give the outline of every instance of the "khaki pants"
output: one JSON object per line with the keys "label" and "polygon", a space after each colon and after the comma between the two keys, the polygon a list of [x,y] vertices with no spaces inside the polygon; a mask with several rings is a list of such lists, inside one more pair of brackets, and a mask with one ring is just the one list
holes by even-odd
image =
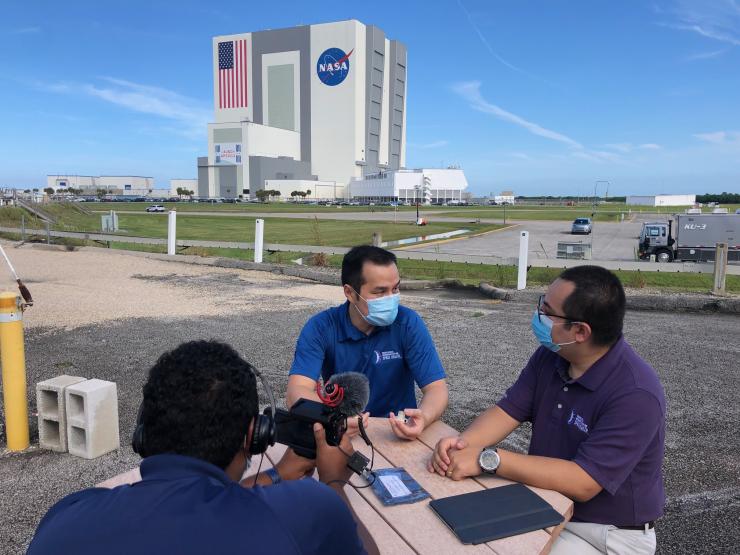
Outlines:
{"label": "khaki pants", "polygon": [[646,532],[639,530],[623,530],[614,526],[591,523],[575,522],[569,522],[554,543],[550,555],[595,555],[599,554],[618,555],[638,554],[643,555],[654,555],[656,548],[656,537],[654,529],[650,529]]}

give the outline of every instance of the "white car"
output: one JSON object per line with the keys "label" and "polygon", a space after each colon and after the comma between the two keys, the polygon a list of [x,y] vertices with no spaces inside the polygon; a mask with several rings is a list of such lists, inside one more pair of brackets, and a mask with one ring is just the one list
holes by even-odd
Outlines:
{"label": "white car", "polygon": [[161,212],[161,213],[165,212],[165,210],[164,206],[160,205],[152,205],[146,208],[146,212]]}

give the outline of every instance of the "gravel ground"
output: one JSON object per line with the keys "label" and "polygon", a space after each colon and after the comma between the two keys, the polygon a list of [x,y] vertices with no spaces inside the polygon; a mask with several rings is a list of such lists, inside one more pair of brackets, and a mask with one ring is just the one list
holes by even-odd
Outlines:
{"label": "gravel ground", "polygon": [[[175,263],[112,252],[56,252],[11,248],[10,255],[38,303],[26,313],[26,349],[29,395],[35,405],[34,383],[63,373],[116,381],[118,388],[122,449],[91,461],[32,449],[20,454],[0,453],[0,513],[2,517],[0,553],[22,553],[44,512],[63,495],[94,484],[137,465],[139,460],[128,445],[146,372],[159,354],[187,339],[218,338],[229,342],[266,373],[278,396],[283,397],[295,339],[304,321],[317,311],[342,300],[340,288],[264,273]],[[737,434],[739,377],[740,319],[731,315],[677,314],[632,312],[626,318],[626,337],[658,371],[666,389],[669,405],[665,477],[668,499],[666,515],[657,526],[660,553],[734,553],[740,541],[740,439]],[[471,299],[434,298],[432,291],[406,295],[406,303],[419,311],[429,326],[449,374],[452,399],[444,420],[459,429],[467,425],[476,415],[495,402],[520,371],[536,345],[528,326],[532,306],[519,302],[502,304]],[[526,449],[528,437],[526,428],[509,439],[509,448]]]}

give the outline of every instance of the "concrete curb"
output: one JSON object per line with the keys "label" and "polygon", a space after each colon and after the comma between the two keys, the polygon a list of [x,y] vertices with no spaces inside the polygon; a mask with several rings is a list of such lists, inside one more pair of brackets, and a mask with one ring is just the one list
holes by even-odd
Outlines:
{"label": "concrete curb", "polygon": [[[646,294],[627,289],[626,294],[627,310],[674,312],[740,314],[740,297],[720,297],[709,294],[691,293],[657,294],[650,293]],[[478,288],[482,294],[490,298],[508,301],[529,303],[534,306],[538,298],[544,291],[544,287],[537,290],[530,289],[521,291],[496,288],[482,281]]]}

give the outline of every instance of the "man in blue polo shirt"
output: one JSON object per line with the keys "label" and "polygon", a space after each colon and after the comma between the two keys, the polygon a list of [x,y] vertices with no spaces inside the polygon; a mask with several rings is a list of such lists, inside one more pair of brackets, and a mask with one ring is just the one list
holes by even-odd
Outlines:
{"label": "man in blue polo shirt", "polygon": [[[336,373],[353,371],[366,375],[370,384],[370,396],[365,416],[389,416],[390,424],[397,437],[413,440],[430,424],[438,419],[447,407],[448,391],[443,367],[431,337],[422,319],[412,310],[399,304],[400,278],[394,253],[372,246],[359,246],[351,249],[343,259],[341,276],[346,303],[324,311],[310,318],[299,335],[289,376],[286,401],[289,406],[301,398],[317,400],[316,386],[320,377],[326,380]],[[417,409],[414,384],[418,385],[424,395]],[[348,430],[351,435],[357,432],[357,421],[350,420]],[[403,411],[405,418],[399,418],[398,411]]]}
{"label": "man in blue polo shirt", "polygon": [[[620,281],[610,271],[594,266],[582,266],[565,270],[540,299],[530,324],[541,345],[499,403],[482,414],[460,436],[439,440],[428,469],[456,480],[486,472],[534,486],[558,491],[575,501],[573,517],[554,544],[551,553],[558,555],[606,553],[613,554],[654,553],[656,546],[654,521],[662,515],[665,499],[661,467],[663,463],[666,407],[663,388],[654,369],[643,360],[622,337],[625,297]],[[492,448],[525,421],[532,422],[532,435],[528,455]]]}
{"label": "man in blue polo shirt", "polygon": [[[298,479],[313,471],[312,463],[290,452],[270,470],[239,482],[252,457],[267,447],[269,434],[265,434],[266,416],[259,414],[256,382],[253,368],[228,345],[209,340],[186,343],[162,356],[151,370],[144,390],[137,449],[145,457],[140,466],[142,481],[112,489],[94,488],[71,494],[52,507],[40,523],[28,551],[29,555],[58,554],[175,554],[182,555],[221,554],[365,554],[358,530],[371,554],[378,550],[363,525],[355,524],[342,487],[349,478],[346,455],[337,448],[327,446],[324,429],[316,423],[317,468],[323,484],[312,479]],[[353,448],[346,436],[341,446],[348,454]]]}

